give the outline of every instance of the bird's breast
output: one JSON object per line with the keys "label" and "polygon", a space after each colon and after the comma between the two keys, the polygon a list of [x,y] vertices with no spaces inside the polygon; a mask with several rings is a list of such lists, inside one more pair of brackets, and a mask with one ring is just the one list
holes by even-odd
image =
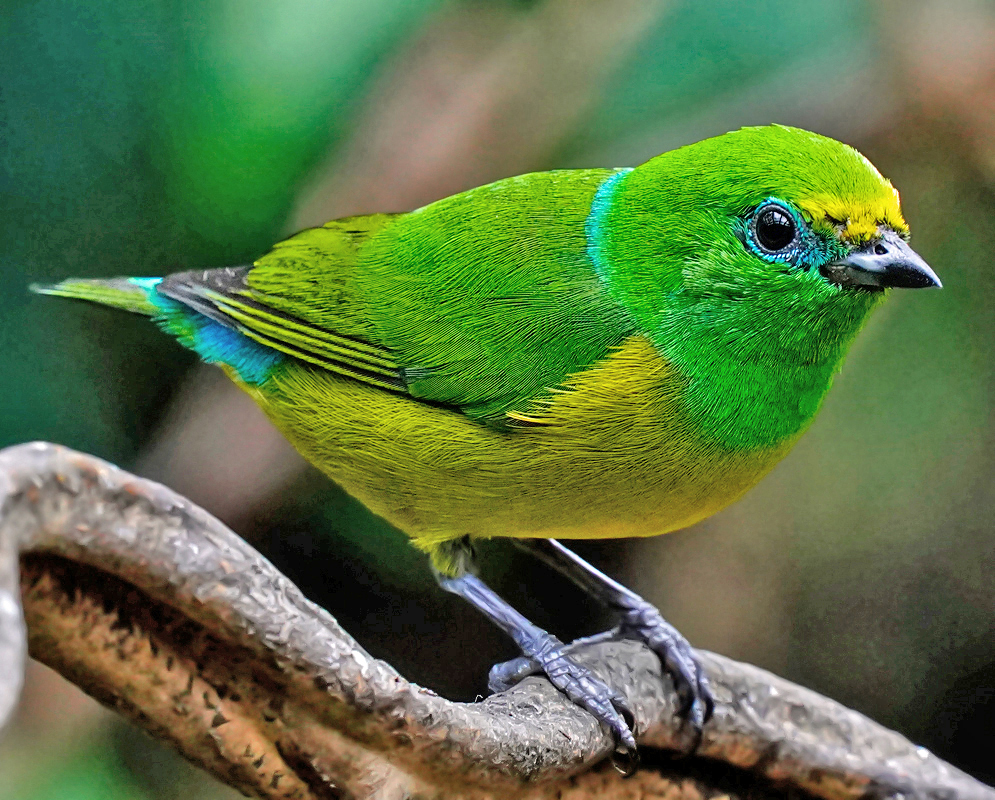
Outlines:
{"label": "bird's breast", "polygon": [[689,407],[688,383],[644,336],[633,336],[604,361],[575,375],[551,399],[541,404],[533,420],[532,464],[526,482],[541,480],[540,476],[559,476],[546,486],[550,498],[557,498],[558,513],[549,515],[539,508],[533,525],[544,526],[541,535],[557,538],[601,538],[654,535],[686,527],[720,510],[751,488],[787,453],[797,437],[764,447],[729,447],[710,435],[699,421],[698,409]]}

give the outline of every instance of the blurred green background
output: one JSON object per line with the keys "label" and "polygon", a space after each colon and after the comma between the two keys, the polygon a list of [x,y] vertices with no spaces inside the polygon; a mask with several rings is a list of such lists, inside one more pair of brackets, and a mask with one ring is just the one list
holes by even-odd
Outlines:
{"label": "blurred green background", "polygon": [[[285,234],[345,214],[409,209],[472,185],[537,168],[633,165],[663,150],[744,125],[776,121],[810,128],[853,143],[901,189],[916,247],[944,279],[943,292],[897,293],[861,337],[813,429],[780,467],[741,503],[687,532],[654,540],[587,544],[581,551],[647,596],[696,644],[766,667],[870,714],[986,781],[995,781],[990,754],[995,746],[995,352],[995,3],[982,0],[761,0],[749,4],[725,0],[461,0],[7,0],[0,4],[0,376],[0,446],[38,438],[69,444],[164,482],[207,507],[256,544],[368,647],[412,678],[457,699],[483,694],[488,664],[513,655],[512,646],[467,608],[435,590],[424,560],[401,537],[304,465],[242,395],[138,317],[28,295],[27,283],[73,276],[139,275],[248,262]],[[35,663],[16,723],[0,743],[0,800],[234,797]],[[486,548],[485,574],[540,623],[568,638],[607,623],[568,586],[497,544]]]}

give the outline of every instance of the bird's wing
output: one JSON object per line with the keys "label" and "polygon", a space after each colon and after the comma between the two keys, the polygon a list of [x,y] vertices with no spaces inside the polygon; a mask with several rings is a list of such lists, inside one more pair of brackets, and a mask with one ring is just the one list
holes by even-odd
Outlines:
{"label": "bird's wing", "polygon": [[[359,244],[390,221],[392,215],[373,215],[335,221],[322,229],[309,229],[280,244],[255,265],[176,273],[168,276],[157,286],[157,292],[267,347],[308,364],[391,391],[406,392],[407,387],[400,368],[389,349],[377,344],[359,317],[350,323],[345,314],[338,324],[326,328],[311,322],[296,311],[310,307],[319,296],[327,299],[337,282],[346,283],[350,276],[347,266],[355,261],[355,253]],[[260,281],[275,290],[275,295],[250,286],[249,276],[260,272],[270,281]],[[313,264],[320,264],[327,269],[327,275],[313,275]]]}
{"label": "bird's wing", "polygon": [[412,214],[357,216],[305,231],[275,247],[252,267],[181,274],[164,279],[159,291],[245,334],[259,343],[318,367],[423,401],[455,407],[474,418],[501,428],[524,418],[531,403],[562,384],[568,376],[600,361],[634,331],[627,316],[602,287],[587,255],[584,223],[604,170],[528,175],[445,199]]}

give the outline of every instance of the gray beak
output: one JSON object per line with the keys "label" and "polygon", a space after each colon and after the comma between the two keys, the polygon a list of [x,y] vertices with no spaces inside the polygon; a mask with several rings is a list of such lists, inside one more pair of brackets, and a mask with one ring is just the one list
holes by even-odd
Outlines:
{"label": "gray beak", "polygon": [[857,249],[852,250],[845,258],[827,264],[820,269],[829,282],[842,286],[881,289],[890,287],[917,288],[942,287],[940,279],[919,255],[894,231],[886,231],[880,237]]}

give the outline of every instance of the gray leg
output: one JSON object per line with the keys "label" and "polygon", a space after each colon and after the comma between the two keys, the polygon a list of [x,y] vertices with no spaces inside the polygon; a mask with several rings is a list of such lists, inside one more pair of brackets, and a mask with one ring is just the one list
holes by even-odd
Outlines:
{"label": "gray leg", "polygon": [[[694,650],[684,637],[664,619],[656,608],[633,592],[604,574],[556,540],[548,539],[514,540],[519,547],[529,552],[571,580],[592,597],[621,615],[621,625],[612,635],[644,641],[660,658],[665,668],[672,676],[680,702],[679,714],[692,726],[697,736],[714,711],[714,702],[707,678]],[[492,677],[495,682],[508,682],[536,667],[521,658],[492,669]]]}
{"label": "gray leg", "polygon": [[436,578],[442,588],[464,598],[515,641],[533,672],[544,672],[549,680],[572,701],[589,712],[612,732],[620,752],[631,759],[636,757],[636,743],[626,719],[631,720],[632,714],[624,697],[607,685],[589,669],[573,660],[565,651],[567,647],[559,639],[533,624],[501,598],[477,576],[468,572],[458,577],[448,577],[436,572]]}

